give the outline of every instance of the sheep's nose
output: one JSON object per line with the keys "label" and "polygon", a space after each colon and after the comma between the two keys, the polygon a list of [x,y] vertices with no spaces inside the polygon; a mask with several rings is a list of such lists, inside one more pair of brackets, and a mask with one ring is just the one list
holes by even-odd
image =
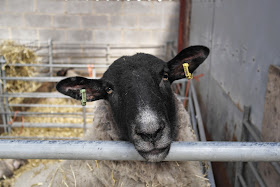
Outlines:
{"label": "sheep's nose", "polygon": [[154,128],[153,128],[152,132],[150,128],[149,131],[145,131],[145,128],[141,128],[136,130],[136,134],[140,136],[144,141],[155,142],[160,139],[163,133],[164,127],[165,125],[162,123],[156,126],[158,127]]}

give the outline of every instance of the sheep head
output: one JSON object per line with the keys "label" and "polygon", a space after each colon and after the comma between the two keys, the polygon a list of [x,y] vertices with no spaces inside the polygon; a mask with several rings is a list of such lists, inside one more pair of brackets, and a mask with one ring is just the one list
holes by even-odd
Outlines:
{"label": "sheep head", "polygon": [[190,74],[206,59],[209,53],[209,48],[202,46],[192,46],[183,50],[174,58],[167,63],[151,55],[140,53],[133,56],[124,56],[115,61],[104,74],[101,79],[88,79],[81,77],[70,77],[58,82],[57,87],[58,91],[75,99],[81,100],[80,89],[86,89],[87,101],[94,101],[100,99],[105,99],[109,101],[112,109],[114,119],[117,125],[116,127],[119,132],[120,139],[129,141],[134,144],[137,151],[149,162],[158,162],[163,160],[167,156],[172,141],[176,139],[177,133],[177,129],[176,108],[174,96],[171,87],[172,82],[179,79],[186,78],[182,64],[188,62]]}

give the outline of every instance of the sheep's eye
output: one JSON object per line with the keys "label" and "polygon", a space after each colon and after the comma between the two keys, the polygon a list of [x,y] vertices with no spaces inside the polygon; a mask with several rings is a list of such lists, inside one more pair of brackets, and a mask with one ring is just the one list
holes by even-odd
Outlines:
{"label": "sheep's eye", "polygon": [[164,73],[163,76],[163,80],[166,81],[168,80],[168,73]]}
{"label": "sheep's eye", "polygon": [[112,94],[113,92],[112,88],[108,87],[106,89],[105,87],[105,91],[109,94]]}

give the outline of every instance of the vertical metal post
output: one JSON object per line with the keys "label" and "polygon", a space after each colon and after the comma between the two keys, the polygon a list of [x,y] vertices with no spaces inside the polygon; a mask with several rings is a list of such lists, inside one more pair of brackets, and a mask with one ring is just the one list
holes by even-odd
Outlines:
{"label": "vertical metal post", "polygon": [[[244,166],[244,163],[242,162],[236,162],[235,167],[235,180],[234,187],[240,187],[240,184],[242,184],[243,187],[244,185],[242,183],[244,182],[245,184],[245,181],[241,181],[240,178],[241,176],[243,180],[242,174]],[[246,141],[246,136],[244,132],[245,128],[245,122],[249,121],[250,111],[250,107],[246,106],[244,106],[244,110],[242,122],[241,131],[241,135],[240,140],[241,142]]]}
{"label": "vertical metal post", "polygon": [[[11,127],[9,126],[8,125],[8,120],[11,120],[11,116],[10,118],[9,115],[10,114],[6,114],[6,124],[7,124],[6,128],[8,133],[12,132],[11,131]],[[4,101],[5,101],[4,107],[5,105],[5,111],[8,113],[9,113],[10,112],[8,104],[9,104],[8,99],[8,97],[5,97]],[[5,89],[7,84],[7,83],[6,79],[4,79],[2,80],[3,84],[3,93],[7,94],[7,90]],[[5,78],[6,76],[5,69],[2,69],[2,66],[1,69],[2,77]]]}
{"label": "vertical metal post", "polygon": [[206,141],[205,131],[204,128],[200,112],[200,109],[196,95],[196,92],[194,88],[193,83],[194,82],[190,81],[190,89],[191,89],[193,94],[192,95],[194,102],[195,109],[196,113],[196,117],[198,122],[198,127],[201,138],[201,141]]}
{"label": "vertical metal post", "polygon": [[83,108],[83,129],[85,135],[86,132],[86,110],[85,106],[81,107]]}
{"label": "vertical metal post", "polygon": [[50,77],[52,77],[53,73],[53,66],[52,68],[53,60],[53,44],[52,39],[49,39],[48,41],[48,45],[49,49],[48,51],[49,55],[48,53],[49,57],[49,63],[50,67],[49,72],[50,70],[49,74],[50,72]]}
{"label": "vertical metal post", "polygon": [[170,51],[169,46],[169,42],[166,42],[165,46],[164,47],[164,51],[163,51],[165,54],[164,58],[165,56],[165,61],[167,61],[171,58],[169,58],[170,54],[169,56]]}
{"label": "vertical metal post", "polygon": [[106,64],[108,65],[110,62],[110,45],[108,44],[106,48]]}
{"label": "vertical metal post", "polygon": [[200,137],[198,133],[197,124],[195,118],[194,106],[193,105],[192,96],[191,89],[189,89],[189,93],[188,102],[189,112],[191,119],[193,127],[195,133],[198,138],[198,142],[200,138]]}
{"label": "vertical metal post", "polygon": [[[201,141],[207,141],[206,138],[204,128],[200,111],[200,109],[197,98],[195,89],[194,88],[193,83],[194,82],[190,81],[190,88],[192,92],[192,96],[194,103],[195,109],[198,125],[199,133]],[[207,174],[209,181],[212,187],[213,187],[217,186],[215,184],[214,174],[213,173],[212,166],[211,162],[207,162],[208,165]]]}
{"label": "vertical metal post", "polygon": [[[4,100],[3,96],[0,100],[0,104],[1,104],[0,108],[2,115],[2,119],[4,127],[4,132],[6,133],[8,132],[7,125],[7,121],[6,117],[4,113],[5,112],[4,105]],[[0,72],[0,76],[2,79],[3,74],[2,71],[3,71],[2,69],[3,65],[5,62],[5,60],[3,56],[1,56],[0,59],[0,68],[1,68]],[[1,96],[3,93],[4,86],[2,80],[1,80],[0,91]],[[3,84],[3,89],[2,87]]]}

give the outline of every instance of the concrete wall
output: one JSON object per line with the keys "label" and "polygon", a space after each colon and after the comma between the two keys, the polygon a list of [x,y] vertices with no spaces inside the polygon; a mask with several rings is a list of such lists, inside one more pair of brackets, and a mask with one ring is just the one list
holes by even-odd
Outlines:
{"label": "concrete wall", "polygon": [[[203,119],[212,140],[221,141],[232,141],[239,140],[241,123],[242,119],[243,106],[247,105],[252,107],[251,116],[251,121],[255,124],[257,129],[261,131],[263,117],[268,70],[269,64],[280,65],[280,39],[279,34],[280,28],[279,13],[280,1],[276,0],[245,0],[241,1],[225,0],[192,0],[192,6],[190,36],[190,45],[198,44],[207,46],[211,48],[211,54],[204,64],[199,69],[199,73],[204,73],[205,75],[196,86],[199,91],[200,102],[203,115]],[[228,174],[233,180],[234,170],[233,163],[227,163],[227,168]]]}
{"label": "concrete wall", "polygon": [[90,42],[102,44],[106,43],[117,44],[161,44],[169,41],[173,41],[177,39],[179,8],[179,1],[149,2],[129,2],[125,1],[121,2],[113,1],[83,1],[45,0],[0,0],[0,39],[42,40],[46,40],[50,38],[57,41],[65,41]]}

